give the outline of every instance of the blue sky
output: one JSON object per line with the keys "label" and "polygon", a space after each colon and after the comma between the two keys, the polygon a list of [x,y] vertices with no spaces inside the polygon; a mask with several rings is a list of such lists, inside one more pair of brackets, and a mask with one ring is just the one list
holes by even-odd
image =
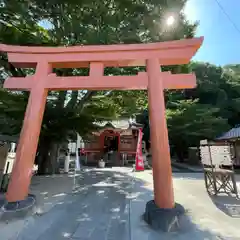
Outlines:
{"label": "blue sky", "polygon": [[[202,61],[206,61],[217,65],[234,64],[240,63],[240,32],[237,31],[227,17],[219,7],[215,0],[188,0],[185,12],[187,14],[187,18],[191,21],[200,20],[199,26],[197,30],[197,36],[204,36],[205,39],[203,45],[194,58],[194,60]],[[238,27],[240,30],[240,0],[218,0],[224,8],[225,12],[229,15],[232,20]]]}

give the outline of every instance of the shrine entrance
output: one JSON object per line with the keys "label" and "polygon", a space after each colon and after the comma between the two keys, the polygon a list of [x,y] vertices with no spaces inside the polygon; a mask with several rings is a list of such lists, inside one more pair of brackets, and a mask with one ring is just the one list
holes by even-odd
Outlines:
{"label": "shrine entrance", "polygon": [[118,164],[120,159],[119,160],[120,155],[119,152],[120,134],[110,129],[111,130],[105,130],[100,136],[102,144],[102,146],[104,150],[103,158],[106,163],[112,165],[116,165]]}
{"label": "shrine entrance", "polygon": [[[92,90],[107,90],[111,89],[122,90],[148,90],[150,120],[152,160],[154,187],[154,202],[158,208],[165,209],[173,209],[175,205],[172,182],[172,175],[168,136],[165,114],[164,89],[177,89],[194,88],[196,85],[196,78],[194,74],[171,74],[171,72],[161,72],[161,66],[183,64],[187,64],[202,44],[203,38],[196,38],[176,41],[142,44],[91,46],[55,47],[32,47],[0,45],[0,51],[8,53],[8,61],[15,66],[21,68],[36,68],[34,76],[20,77],[11,77],[6,80],[3,87],[12,90],[29,90],[30,94],[17,150],[16,155],[16,159],[10,181],[6,197],[8,202],[17,202],[25,199],[28,195],[32,174],[32,169],[36,153],[43,115],[49,89],[50,90],[77,90],[81,89]],[[146,66],[146,72],[140,72],[134,76],[104,76],[104,67],[123,67],[125,66]],[[52,73],[53,68],[80,68],[89,66],[90,70],[89,76],[81,76],[59,77]]]}
{"label": "shrine entrance", "polygon": [[100,135],[101,141],[100,139],[103,149],[105,149],[105,151],[118,151],[119,149],[120,138],[120,134],[118,132],[114,132],[116,131],[109,129],[111,130],[106,130]]}

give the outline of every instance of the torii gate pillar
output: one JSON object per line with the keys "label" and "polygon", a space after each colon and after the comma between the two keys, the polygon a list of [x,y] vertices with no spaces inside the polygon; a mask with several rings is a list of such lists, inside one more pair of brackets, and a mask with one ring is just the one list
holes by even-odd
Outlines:
{"label": "torii gate pillar", "polygon": [[[112,89],[123,90],[127,90],[148,89],[151,133],[151,142],[154,188],[154,200],[147,203],[144,216],[146,221],[155,227],[165,230],[169,230],[169,226],[175,226],[176,221],[175,217],[183,212],[183,208],[174,201],[171,166],[167,127],[165,115],[164,89],[177,89],[192,88],[196,86],[196,78],[194,74],[172,74],[169,72],[160,72],[160,66],[183,64],[187,64],[203,42],[203,38],[197,38],[168,42],[141,44],[119,45],[91,46],[61,47],[28,47],[0,45],[0,51],[8,53],[8,59],[14,66],[27,68],[32,67],[36,68],[36,72],[34,76],[28,76],[24,78],[18,78],[10,77],[4,82],[4,87],[13,90],[30,90],[30,95],[19,142],[14,166],[7,193],[7,202],[15,209],[22,206],[26,208],[25,204],[18,204],[27,199],[31,177],[32,167],[34,162],[48,90],[77,90],[81,89],[92,90],[108,90]],[[118,67],[120,66],[147,66],[147,72],[140,72],[134,76],[104,76],[104,67]],[[52,68],[80,68],[82,67],[90,67],[90,76],[59,77],[52,73]]]}
{"label": "torii gate pillar", "polygon": [[161,79],[160,69],[158,59],[147,59],[148,88],[149,114],[151,127],[150,128],[152,159],[152,163],[154,186],[154,199],[157,206],[161,206],[163,208],[174,208],[174,199],[172,181],[172,173],[170,156],[169,147],[168,134],[165,113],[165,103],[164,96],[163,79]]}
{"label": "torii gate pillar", "polygon": [[39,136],[48,93],[48,90],[44,86],[48,74],[51,73],[51,66],[46,62],[39,62],[36,68],[36,72],[33,79],[34,83],[34,87],[31,89],[28,102],[23,124],[18,145],[16,154],[17,160],[14,164],[12,172],[11,180],[9,183],[8,189],[6,197],[9,202],[14,202],[25,199],[28,194],[29,188],[30,183],[32,175],[32,170],[36,154],[38,143]]}

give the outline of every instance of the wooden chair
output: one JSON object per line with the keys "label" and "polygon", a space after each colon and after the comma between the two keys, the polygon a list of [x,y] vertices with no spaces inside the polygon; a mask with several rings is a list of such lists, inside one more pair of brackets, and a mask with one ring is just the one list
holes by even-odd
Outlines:
{"label": "wooden chair", "polygon": [[209,194],[213,194],[216,195],[220,193],[235,194],[238,198],[238,194],[237,187],[234,172],[232,155],[231,154],[231,145],[227,144],[208,143],[206,139],[200,142],[200,153],[202,165],[203,165],[205,182],[206,188]]}

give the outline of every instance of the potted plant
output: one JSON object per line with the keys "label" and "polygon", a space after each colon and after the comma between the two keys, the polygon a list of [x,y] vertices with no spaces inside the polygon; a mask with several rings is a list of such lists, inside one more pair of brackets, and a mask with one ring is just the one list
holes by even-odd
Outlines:
{"label": "potted plant", "polygon": [[100,161],[98,163],[99,168],[104,168],[105,166],[105,161],[102,159],[100,159]]}

